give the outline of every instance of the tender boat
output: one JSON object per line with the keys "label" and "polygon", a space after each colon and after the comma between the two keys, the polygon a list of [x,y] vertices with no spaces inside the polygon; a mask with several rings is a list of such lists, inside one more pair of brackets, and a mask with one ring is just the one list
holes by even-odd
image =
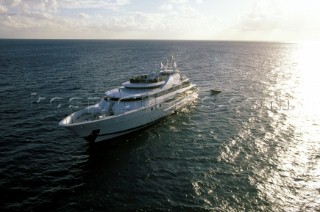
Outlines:
{"label": "tender boat", "polygon": [[214,95],[221,93],[221,91],[220,90],[210,89],[211,94]]}
{"label": "tender boat", "polygon": [[66,117],[59,123],[59,125],[73,131],[90,142],[96,142],[110,139],[135,131],[152,124],[162,118],[173,113],[186,106],[197,99],[198,95],[198,88],[185,76],[181,76],[173,57],[172,60],[165,65],[161,64],[161,69],[156,73],[142,75],[130,78],[130,80],[124,83],[120,87],[107,91],[101,101],[95,105],[89,106]]}

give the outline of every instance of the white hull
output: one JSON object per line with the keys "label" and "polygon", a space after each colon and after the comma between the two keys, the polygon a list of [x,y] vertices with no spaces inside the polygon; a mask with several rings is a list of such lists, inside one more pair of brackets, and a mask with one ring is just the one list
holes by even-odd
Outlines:
{"label": "white hull", "polygon": [[189,80],[186,76],[181,76],[172,57],[172,64],[171,68],[167,65],[160,70],[158,74],[146,74],[130,78],[130,80],[122,84],[122,86],[105,92],[105,95],[99,103],[88,107],[72,114],[61,121],[60,125],[76,133],[80,136],[91,142],[96,142],[110,139],[133,132],[149,125],[189,104],[197,98],[197,93],[198,89]]}
{"label": "white hull", "polygon": [[[164,102],[166,101],[157,100],[156,104],[123,114],[115,116],[110,117],[102,120],[98,120],[86,122],[77,123],[68,125],[64,125],[66,127],[78,134],[79,136],[88,139],[86,140],[97,142],[110,139],[130,133],[138,130],[148,126],[152,124],[158,120],[168,115],[169,115],[193,102],[197,98],[198,94],[196,92],[185,97],[174,100],[169,103]],[[63,125],[61,122],[60,125]]]}

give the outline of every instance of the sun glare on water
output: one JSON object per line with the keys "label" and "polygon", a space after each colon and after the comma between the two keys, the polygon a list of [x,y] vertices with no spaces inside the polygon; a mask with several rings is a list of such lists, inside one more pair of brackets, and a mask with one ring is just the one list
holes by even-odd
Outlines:
{"label": "sun glare on water", "polygon": [[273,160],[275,165],[269,170],[266,168],[261,169],[259,175],[263,176],[258,187],[261,192],[261,196],[268,199],[274,206],[274,210],[280,209],[286,211],[312,211],[319,208],[320,202],[319,196],[320,186],[320,107],[320,58],[318,57],[320,50],[320,44],[298,44],[290,47],[286,54],[283,55],[285,65],[276,71],[282,73],[278,76],[275,90],[288,94],[282,101],[289,102],[289,108],[285,110],[270,111],[270,122],[274,129],[273,133],[269,137],[265,137],[266,142],[277,145]]}
{"label": "sun glare on water", "polygon": [[318,56],[320,51],[320,44],[300,44],[293,54],[292,61],[295,64],[292,77],[289,81],[295,84],[295,88],[293,92],[293,98],[291,101],[291,107],[287,114],[286,128],[293,129],[292,139],[288,139],[286,149],[280,155],[282,163],[281,168],[285,183],[288,187],[292,187],[297,193],[294,195],[291,191],[292,198],[299,202],[299,209],[313,208],[320,204],[320,200],[315,197],[319,195],[320,183],[320,169],[319,150],[320,146],[319,142],[320,136],[320,85],[320,60]]}
{"label": "sun glare on water", "polygon": [[319,56],[320,48],[320,44],[301,44],[297,51],[297,70],[300,80],[300,87],[299,98],[303,101],[300,110],[301,113],[307,116],[317,118],[320,122],[320,113],[319,109],[320,103],[320,94],[319,96],[320,88],[320,60]]}

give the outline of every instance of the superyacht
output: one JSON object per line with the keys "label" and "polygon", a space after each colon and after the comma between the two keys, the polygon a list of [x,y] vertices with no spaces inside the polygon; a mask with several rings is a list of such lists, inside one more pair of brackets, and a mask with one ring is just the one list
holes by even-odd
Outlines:
{"label": "superyacht", "polygon": [[161,62],[161,67],[158,73],[146,74],[133,77],[119,87],[105,92],[105,94],[99,103],[89,106],[66,117],[59,123],[59,125],[73,131],[80,136],[91,142],[96,142],[111,139],[141,129],[154,123],[160,119],[175,112],[196,100],[198,96],[198,88],[190,82],[189,78],[180,74],[173,56],[171,61],[164,65]]}

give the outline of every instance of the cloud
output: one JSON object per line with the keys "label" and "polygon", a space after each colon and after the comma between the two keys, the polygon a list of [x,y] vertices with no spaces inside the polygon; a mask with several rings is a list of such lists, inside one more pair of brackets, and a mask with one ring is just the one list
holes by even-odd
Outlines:
{"label": "cloud", "polygon": [[26,13],[24,14],[33,13],[43,13],[41,12],[50,13],[55,13],[57,12],[58,4],[56,0],[30,0],[26,1],[21,1],[15,4],[17,5],[13,6],[11,6],[19,10],[20,13]]}
{"label": "cloud", "polygon": [[[238,23],[238,27],[242,30],[246,31],[273,30],[300,30],[301,28],[305,28],[313,24],[317,24],[320,28],[319,22],[320,23],[318,12],[320,12],[314,8],[320,9],[320,4],[309,0],[305,2],[297,0],[265,0],[263,1],[259,1],[253,6],[251,10],[241,17]],[[315,4],[310,4],[312,2]]]}
{"label": "cloud", "polygon": [[[105,38],[120,38],[143,39],[149,38],[160,39],[170,39],[174,38],[187,39],[196,39],[200,38],[209,39],[210,37],[203,37],[204,34],[209,34],[214,32],[213,26],[215,19],[211,16],[206,16],[202,14],[191,5],[195,1],[179,0],[171,0],[162,5],[159,10],[151,12],[127,11],[124,9],[126,5],[130,4],[130,0],[115,0],[111,1],[94,0],[90,1],[80,0],[46,0],[10,1],[0,0],[1,3],[4,2],[2,11],[6,15],[0,15],[0,37],[25,38]],[[112,12],[106,12],[106,10],[112,10]]]}
{"label": "cloud", "polygon": [[25,1],[17,0],[0,0],[0,11],[7,11],[13,10],[19,13],[45,12],[48,13],[57,13],[58,9],[86,9],[90,8],[107,9],[117,9],[128,4],[130,4],[130,0],[23,0]]}
{"label": "cloud", "polygon": [[[24,1],[16,0],[10,1],[0,0],[0,11],[3,15],[12,16],[17,16],[27,18],[31,18],[48,19],[52,18],[52,14],[56,13],[57,11],[57,5],[58,5],[56,0],[32,0]],[[4,16],[0,17],[3,19]]]}
{"label": "cloud", "polygon": [[7,7],[6,7],[2,5],[0,5],[0,15],[2,13],[6,13],[8,11]]}
{"label": "cloud", "polygon": [[[187,0],[171,0],[163,4],[159,7],[159,9],[170,13],[167,13],[167,14],[176,18],[179,16],[182,21],[182,18],[194,17],[195,18],[202,18],[205,16],[202,16],[200,12],[190,5]],[[182,23],[184,22],[183,20]]]}
{"label": "cloud", "polygon": [[187,0],[170,0],[167,2],[175,4],[181,4],[186,3],[189,1]]}
{"label": "cloud", "polygon": [[[130,0],[93,0],[91,1],[83,0],[23,0],[25,1],[18,0],[0,0],[0,26],[0,37],[14,30],[20,31],[13,36],[19,36],[28,35],[33,36],[32,33],[44,31],[43,32],[44,37],[51,32],[53,36],[59,30],[70,32],[71,28],[76,34],[79,30],[72,26],[76,26],[85,31],[84,27],[91,25],[94,27],[98,27],[100,23],[95,24],[95,19],[88,14],[83,12],[77,12],[77,10],[86,9],[90,10],[95,8],[100,9],[107,9],[114,10],[130,3]],[[73,12],[63,15],[59,11],[67,9]],[[72,13],[77,15],[72,17]]]}
{"label": "cloud", "polygon": [[203,16],[202,16],[200,12],[197,11],[197,10],[190,6],[183,6],[182,8],[181,6],[180,14],[185,17],[190,18],[197,18],[201,19],[205,17]]}
{"label": "cloud", "polygon": [[173,8],[172,4],[168,3],[163,3],[165,4],[161,5],[159,9],[162,10],[167,11],[171,11]]}
{"label": "cloud", "polygon": [[233,26],[229,28],[229,33],[235,35],[235,37],[241,37],[245,39],[257,39],[258,36],[261,39],[267,40],[294,41],[306,39],[309,35],[314,34],[320,35],[320,18],[318,14],[320,10],[320,5],[317,1],[311,0],[306,1],[292,0],[259,0],[243,15],[239,19]]}
{"label": "cloud", "polygon": [[61,7],[66,8],[72,8],[70,9],[79,8],[96,8],[111,9],[113,10],[118,9],[123,6],[130,4],[130,0],[90,0],[92,1],[86,0],[61,0],[59,4]]}
{"label": "cloud", "polygon": [[90,18],[90,15],[89,15],[85,13],[79,13],[78,16],[80,19],[86,19]]}
{"label": "cloud", "polygon": [[203,0],[167,0],[167,3],[174,4],[187,4],[192,3],[194,2],[198,4],[203,3]]}
{"label": "cloud", "polygon": [[22,1],[20,0],[0,0],[0,5],[7,7],[13,7],[17,5]]}

